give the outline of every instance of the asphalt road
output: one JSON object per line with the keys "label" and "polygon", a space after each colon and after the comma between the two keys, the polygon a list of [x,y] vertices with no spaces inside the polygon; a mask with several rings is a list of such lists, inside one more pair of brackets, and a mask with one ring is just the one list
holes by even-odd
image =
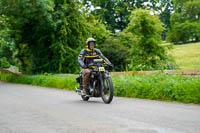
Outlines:
{"label": "asphalt road", "polygon": [[112,104],[104,104],[100,98],[92,98],[87,102],[82,101],[80,96],[72,91],[26,85],[14,84],[3,82],[0,81],[0,133],[200,133],[200,105],[186,104],[165,102],[148,100],[114,97]]}

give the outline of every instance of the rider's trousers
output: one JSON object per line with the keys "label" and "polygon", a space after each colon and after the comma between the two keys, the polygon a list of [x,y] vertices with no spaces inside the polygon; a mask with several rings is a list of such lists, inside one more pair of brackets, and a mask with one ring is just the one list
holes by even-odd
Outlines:
{"label": "rider's trousers", "polygon": [[90,75],[92,71],[92,69],[83,69],[82,71],[83,85],[83,89],[87,90],[86,89],[88,88],[88,84],[90,79]]}

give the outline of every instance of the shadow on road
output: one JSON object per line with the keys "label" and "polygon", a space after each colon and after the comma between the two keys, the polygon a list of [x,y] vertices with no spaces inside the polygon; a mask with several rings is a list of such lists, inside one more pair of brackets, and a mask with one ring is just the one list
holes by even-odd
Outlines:
{"label": "shadow on road", "polygon": [[92,99],[88,101],[85,101],[77,99],[78,100],[72,100],[67,102],[70,102],[74,104],[86,104],[84,103],[89,104],[104,104],[103,101],[99,100],[96,100]]}

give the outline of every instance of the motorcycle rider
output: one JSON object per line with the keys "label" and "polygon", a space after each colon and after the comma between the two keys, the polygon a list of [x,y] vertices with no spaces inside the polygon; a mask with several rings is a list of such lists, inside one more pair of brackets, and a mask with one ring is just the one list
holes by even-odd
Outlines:
{"label": "motorcycle rider", "polygon": [[90,75],[92,71],[92,66],[89,65],[92,64],[94,59],[103,59],[105,63],[113,67],[113,64],[102,54],[100,50],[95,48],[96,44],[96,40],[93,38],[88,38],[86,42],[86,48],[81,50],[79,55],[78,58],[78,62],[82,68],[82,75],[83,83],[82,81],[83,86],[82,95],[88,95],[88,84],[90,79]]}

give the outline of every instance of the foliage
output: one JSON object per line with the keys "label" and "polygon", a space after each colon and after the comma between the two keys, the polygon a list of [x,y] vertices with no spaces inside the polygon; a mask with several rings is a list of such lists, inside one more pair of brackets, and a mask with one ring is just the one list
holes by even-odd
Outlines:
{"label": "foliage", "polygon": [[161,43],[161,34],[163,30],[163,25],[160,21],[158,17],[155,15],[151,15],[150,10],[149,10],[138,9],[133,11],[131,16],[130,18],[130,22],[127,27],[124,31],[125,33],[128,32],[132,33],[133,38],[135,38],[139,41],[135,41],[135,44],[132,44],[131,49],[131,56],[130,61],[131,59],[131,64],[129,67],[133,69],[139,70],[158,69],[165,69],[168,61],[167,53],[166,52],[166,48],[160,45]]}
{"label": "foliage", "polygon": [[114,65],[114,70],[117,71],[125,71],[128,64],[127,60],[129,56],[129,53],[128,48],[120,44],[120,42],[113,37],[111,38],[106,39],[104,43],[100,46],[101,50],[105,57],[106,56]]}
{"label": "foliage", "polygon": [[128,48],[129,49],[131,49],[133,45],[134,46],[136,43],[137,45],[139,40],[136,36],[132,36],[134,35],[130,32],[121,32],[115,35],[117,36],[115,37],[120,43],[122,45]]}
{"label": "foliage", "polygon": [[[22,72],[31,74],[48,72],[53,73],[76,73],[81,70],[77,62],[77,57],[81,49],[85,47],[85,42],[88,37],[94,37],[97,41],[97,46],[102,49],[114,64],[117,71],[131,70],[162,69],[170,69],[175,68],[173,62],[173,58],[166,55],[166,48],[160,45],[161,39],[165,39],[166,33],[169,31],[167,38],[170,42],[179,43],[194,41],[199,41],[200,33],[200,6],[199,0],[139,0],[135,1],[129,0],[82,0],[22,0],[4,0],[0,2],[0,67],[8,67],[11,65],[18,66]],[[150,11],[142,10],[143,9],[154,9]],[[161,24],[162,21],[165,25]]]}
{"label": "foliage", "polygon": [[167,36],[167,40],[176,43],[184,43],[192,41],[199,41],[200,35],[200,22],[199,24],[200,18],[200,1],[198,0],[185,1],[175,0],[175,12],[172,16],[170,20],[171,24],[171,28]]}
{"label": "foliage", "polygon": [[[83,0],[83,4],[86,5],[87,9],[94,15],[99,17],[104,23],[108,25],[107,28],[113,32],[115,32],[115,29],[122,29],[127,25],[128,15],[126,14],[130,14],[128,12],[128,7],[127,9],[128,4],[126,1],[126,3],[122,0],[123,1],[113,0],[109,1],[105,0]],[[90,10],[90,9],[92,5],[95,9],[94,10]]]}
{"label": "foliage", "polygon": [[135,39],[132,34],[133,33],[127,32],[128,33],[122,32],[115,34],[109,38],[105,40],[105,41],[101,46],[100,44],[100,48],[105,56],[114,64],[114,71],[125,71],[132,70],[129,68],[131,53],[130,55],[131,49],[131,47],[138,41],[136,37]]}
{"label": "foliage", "polygon": [[171,15],[173,11],[173,5],[172,0],[162,0],[160,1],[161,5],[159,9],[160,9],[160,12],[159,17],[161,21],[164,25],[165,30],[163,31],[162,35],[162,39],[165,40],[167,35],[168,30],[171,28],[170,19]]}
{"label": "foliage", "polygon": [[[151,99],[171,101],[177,101],[187,103],[194,103],[199,104],[200,102],[200,78],[181,76],[183,75],[167,75],[160,73],[156,73],[158,74],[144,75],[113,75],[112,77],[114,85],[114,95],[116,96],[129,97],[140,98]],[[78,75],[54,75],[50,74],[40,75],[27,75],[17,76],[9,74],[0,73],[0,80],[18,83],[30,84],[35,85],[50,87],[54,87],[59,88],[73,90],[75,86],[78,86],[75,79]]]}
{"label": "foliage", "polygon": [[64,75],[60,75],[46,74],[48,73],[41,75],[23,75],[19,76],[11,74],[5,74],[0,72],[0,80],[17,83],[28,84],[41,86],[48,87],[53,87],[57,88],[73,90],[75,88],[73,87],[77,85],[75,78],[76,80],[77,75],[67,75],[69,76]]}
{"label": "foliage", "polygon": [[90,16],[89,18],[89,22],[87,22],[87,17],[81,9],[80,3],[75,0],[53,0],[49,1],[45,0],[22,0],[18,1],[9,0],[5,1],[0,1],[0,14],[6,15],[9,18],[7,23],[11,25],[10,29],[12,32],[8,34],[15,39],[16,49],[18,50],[17,57],[20,61],[21,65],[20,66],[21,71],[28,73],[41,73],[45,72],[62,73],[60,72],[69,73],[74,73],[79,71],[79,66],[77,62],[77,57],[81,48],[85,46],[85,41],[88,37],[95,36],[101,43],[109,34],[104,25]]}
{"label": "foliage", "polygon": [[0,68],[6,68],[10,67],[11,63],[13,66],[14,64],[17,65],[17,61],[14,57],[16,53],[17,52],[15,48],[15,44],[14,40],[10,35],[9,33],[11,32],[10,27],[9,23],[8,25],[7,23],[8,19],[5,15],[1,15],[0,18]]}
{"label": "foliage", "polygon": [[[137,9],[135,8],[152,9],[158,12],[159,12],[162,21],[166,26],[168,29],[169,25],[169,20],[172,8],[172,1],[170,0],[124,0],[109,0],[111,1],[105,0],[83,0],[83,4],[87,7],[88,11],[94,15],[99,17],[104,23],[105,24],[109,26],[107,28],[113,32],[117,31],[121,31],[124,29],[125,29],[129,22],[129,18],[131,14],[131,11]],[[89,9],[92,8],[93,6],[93,9]]]}
{"label": "foliage", "polygon": [[182,8],[185,2],[189,1],[187,0],[173,0],[174,5],[173,6],[174,10],[180,13],[182,10]]}
{"label": "foliage", "polygon": [[192,22],[186,21],[182,23],[177,23],[173,25],[173,29],[169,34],[167,38],[173,42],[177,43],[181,41],[183,43],[185,43],[195,40],[195,39],[200,37],[200,23],[198,22]]}
{"label": "foliage", "polygon": [[90,32],[90,37],[96,38],[94,39],[97,40],[97,45],[99,44],[101,45],[105,40],[106,39],[111,36],[111,32],[108,30],[107,30],[105,25],[99,20],[94,16],[90,14],[88,15],[86,15],[86,17],[88,25]]}
{"label": "foliage", "polygon": [[154,74],[150,75],[143,75],[117,76],[117,75],[112,77],[115,88],[115,95],[119,96],[134,97],[140,98],[155,99],[184,102],[189,103],[200,103],[200,78],[191,77],[187,77],[179,75],[171,75],[157,74]]}

